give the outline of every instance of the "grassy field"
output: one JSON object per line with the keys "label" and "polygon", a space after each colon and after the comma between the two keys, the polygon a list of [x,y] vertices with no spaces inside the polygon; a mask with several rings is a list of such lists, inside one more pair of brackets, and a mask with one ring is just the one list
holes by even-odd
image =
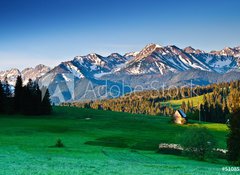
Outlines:
{"label": "grassy field", "polygon": [[[204,126],[208,128],[217,139],[219,148],[227,148],[225,143],[227,132],[227,126],[220,124],[210,124],[206,123],[200,124],[191,124],[184,126],[177,126],[169,123],[169,118],[163,117],[149,116],[85,109],[81,109],[65,107],[54,107],[54,115],[50,116],[41,117],[7,116],[0,116],[0,175],[22,174],[49,175],[55,174],[59,175],[66,174],[134,174],[190,174],[229,174],[221,170],[222,166],[227,166],[225,161],[219,161],[218,163],[202,162],[191,160],[185,157],[160,154],[156,153],[159,143],[178,143],[178,138],[188,127],[195,126]],[[63,148],[54,148],[52,147],[60,137],[66,147]]]}

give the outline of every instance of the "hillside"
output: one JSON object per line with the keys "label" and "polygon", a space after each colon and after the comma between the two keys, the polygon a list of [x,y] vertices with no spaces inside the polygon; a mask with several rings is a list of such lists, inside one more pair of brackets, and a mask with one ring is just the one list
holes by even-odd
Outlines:
{"label": "hillside", "polygon": [[[94,174],[111,174],[115,173],[120,174],[133,174],[137,172],[140,174],[171,174],[175,172],[190,174],[194,174],[198,173],[207,174],[211,172],[218,172],[218,174],[227,174],[221,171],[222,164],[214,164],[206,162],[200,162],[179,156],[164,155],[156,153],[159,143],[178,143],[178,136],[191,126],[203,126],[208,128],[217,139],[219,148],[226,148],[225,140],[227,133],[227,129],[226,125],[220,124],[210,124],[206,123],[198,124],[190,124],[186,126],[177,126],[169,123],[169,118],[163,117],[154,117],[143,115],[136,115],[130,114],[95,110],[64,107],[55,107],[53,116],[46,116],[45,118],[17,116],[10,117],[1,115],[0,120],[0,174],[70,174],[87,174],[85,173]],[[65,148],[53,148],[53,146],[59,138],[63,141]]]}
{"label": "hillside", "polygon": [[181,109],[187,114],[190,119],[199,120],[208,122],[223,123],[227,122],[235,107],[240,105],[239,98],[240,100],[240,82],[238,79],[237,81],[225,82],[213,84],[205,86],[187,87],[178,87],[166,89],[152,90],[147,90],[138,92],[130,93],[124,96],[117,98],[100,100],[84,102],[62,103],[63,106],[73,106],[83,108],[88,108],[105,110],[112,111],[125,112],[137,114],[143,114],[159,116],[160,115],[167,116],[171,116],[175,113],[176,109]]}
{"label": "hillside", "polygon": [[175,109],[179,109],[181,106],[182,102],[186,102],[187,103],[188,101],[193,103],[194,108],[195,107],[199,107],[200,104],[203,103],[203,99],[204,95],[200,95],[200,96],[193,97],[177,100],[170,100],[166,102],[163,102],[160,104],[168,106],[170,105]]}

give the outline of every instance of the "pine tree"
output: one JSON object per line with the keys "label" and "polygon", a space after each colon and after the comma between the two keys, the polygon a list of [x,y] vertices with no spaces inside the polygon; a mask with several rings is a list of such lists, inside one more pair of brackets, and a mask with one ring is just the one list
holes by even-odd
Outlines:
{"label": "pine tree", "polygon": [[31,106],[30,103],[31,105],[31,96],[29,88],[26,86],[23,87],[22,97],[23,95],[22,102],[22,113],[26,115],[30,114],[30,110]]}
{"label": "pine tree", "polygon": [[[52,110],[51,102],[50,98],[50,94],[48,88],[47,90],[46,88],[46,92],[41,102],[40,113],[44,115],[48,115],[51,114]],[[42,92],[44,92],[45,90],[43,91],[42,89]]]}
{"label": "pine tree", "polygon": [[215,105],[211,104],[209,109],[209,113],[208,122],[214,122],[215,112],[214,106]]}
{"label": "pine tree", "polygon": [[223,123],[227,122],[225,120],[225,118],[221,105],[217,102],[215,106],[216,116],[216,118],[215,122]]}
{"label": "pine tree", "polygon": [[185,102],[186,101],[183,101],[181,107],[181,109],[185,112],[186,112],[186,108],[187,106]]}
{"label": "pine tree", "polygon": [[193,112],[194,108],[193,101],[192,99],[190,105],[191,112]]}
{"label": "pine tree", "polygon": [[34,88],[34,84],[32,80],[33,79],[29,79],[27,84],[27,88],[31,90]]}
{"label": "pine tree", "polygon": [[188,100],[186,112],[188,112],[192,110],[190,103],[190,101]]}
{"label": "pine tree", "polygon": [[23,85],[21,76],[18,76],[17,79],[14,92],[14,106],[15,112],[20,112],[22,103],[22,97],[23,89]]}
{"label": "pine tree", "polygon": [[4,84],[4,93],[5,97],[4,102],[4,109],[5,113],[9,114],[13,114],[14,112],[14,102],[12,96],[11,87],[8,82],[7,77],[5,77]]}
{"label": "pine tree", "polygon": [[38,115],[40,110],[40,108],[41,96],[40,91],[36,83],[34,83],[30,78],[29,81],[27,85],[23,87],[23,99],[22,97],[23,105],[23,114],[30,115]]}
{"label": "pine tree", "polygon": [[226,120],[227,118],[230,113],[229,109],[227,105],[226,98],[223,103],[223,114],[225,118]]}
{"label": "pine tree", "polygon": [[201,120],[202,122],[205,117],[205,112],[204,105],[202,103],[200,106],[200,122]]}
{"label": "pine tree", "polygon": [[229,108],[228,110],[228,106],[225,106],[223,111],[224,113],[225,118],[227,119],[227,117],[230,113]]}
{"label": "pine tree", "polygon": [[207,102],[207,98],[205,94],[204,93],[203,99],[203,103],[206,103]]}
{"label": "pine tree", "polygon": [[5,98],[3,86],[0,80],[0,113],[3,113],[4,111],[4,102]]}
{"label": "pine tree", "polygon": [[230,134],[229,132],[227,143],[228,151],[227,156],[228,154],[228,161],[232,162],[233,164],[240,165],[240,110],[238,109],[237,111],[233,113],[232,117],[230,119],[230,124],[229,126],[230,130]]}
{"label": "pine tree", "polygon": [[33,89],[31,90],[32,106],[32,114],[35,115],[40,115],[41,113],[41,92],[37,83],[35,81],[33,84]]}
{"label": "pine tree", "polygon": [[7,78],[6,76],[4,81],[5,87],[5,89],[4,89],[6,96],[7,97],[11,97],[12,95],[9,83],[8,82]]}
{"label": "pine tree", "polygon": [[207,119],[209,115],[209,105],[207,101],[206,100],[203,106],[204,111],[204,115],[202,119],[204,120],[202,121],[207,121]]}

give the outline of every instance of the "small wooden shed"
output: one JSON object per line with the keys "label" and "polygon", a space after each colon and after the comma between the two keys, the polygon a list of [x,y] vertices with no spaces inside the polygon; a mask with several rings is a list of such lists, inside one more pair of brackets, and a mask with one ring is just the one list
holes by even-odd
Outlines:
{"label": "small wooden shed", "polygon": [[173,117],[174,121],[174,123],[178,124],[182,124],[180,125],[187,123],[188,119],[187,120],[187,116],[182,110],[178,110],[174,113]]}

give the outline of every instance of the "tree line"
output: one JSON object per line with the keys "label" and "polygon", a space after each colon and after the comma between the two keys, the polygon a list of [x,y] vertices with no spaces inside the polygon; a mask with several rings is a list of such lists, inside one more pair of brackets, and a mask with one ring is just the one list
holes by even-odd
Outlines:
{"label": "tree line", "polygon": [[240,81],[232,81],[234,82],[216,84],[216,85],[212,93],[204,94],[203,97],[203,102],[198,105],[197,107],[193,107],[189,105],[189,101],[188,101],[187,105],[185,101],[182,102],[181,109],[190,116],[193,116],[192,120],[193,119],[198,119],[202,121],[220,123],[224,123],[228,122],[235,108],[237,109],[240,108]]}
{"label": "tree line", "polygon": [[172,115],[175,111],[171,103],[168,103],[169,100],[177,100],[184,99],[188,97],[194,97],[198,95],[202,95],[213,91],[214,87],[213,85],[208,85],[210,86],[192,88],[190,87],[178,88],[163,90],[153,90],[138,92],[127,94],[122,97],[117,98],[113,99],[100,100],[85,102],[62,103],[61,105],[66,106],[74,106],[84,108],[88,108],[114,111],[140,114],[159,115]]}
{"label": "tree line", "polygon": [[[209,122],[226,123],[229,119],[230,115],[233,111],[232,108],[240,103],[240,81],[233,81],[231,82],[221,83],[200,87],[196,87],[194,90],[194,94],[191,87],[179,88],[171,89],[167,91],[156,90],[146,91],[128,94],[122,97],[113,99],[97,100],[96,101],[82,102],[64,103],[61,105],[68,106],[72,106],[84,108],[88,108],[132,113],[141,114],[158,115],[171,116],[175,111],[176,106],[174,107],[169,100],[183,100],[183,101],[180,107],[187,114],[190,119],[199,120]],[[194,97],[198,95],[203,95],[203,102],[199,101],[199,104],[194,106],[192,99],[188,100],[188,97]]]}
{"label": "tree line", "polygon": [[[51,114],[52,110],[50,95],[48,89],[44,87],[40,91],[40,89],[37,83],[29,79],[28,83],[24,86],[23,87],[23,82],[21,76],[18,76],[17,79],[14,89],[9,84],[6,77],[2,83],[0,80],[0,114],[14,114],[35,115],[46,115]],[[42,93],[42,92],[46,92],[43,98]]]}

